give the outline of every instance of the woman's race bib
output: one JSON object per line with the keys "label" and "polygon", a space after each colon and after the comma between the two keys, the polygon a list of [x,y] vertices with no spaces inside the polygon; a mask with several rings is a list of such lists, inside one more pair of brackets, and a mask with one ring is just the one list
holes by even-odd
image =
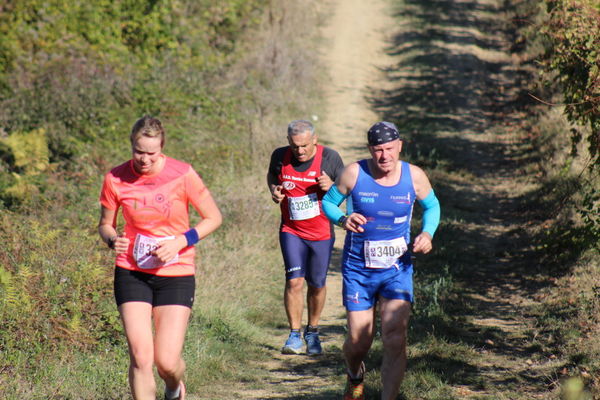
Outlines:
{"label": "woman's race bib", "polygon": [[298,197],[288,197],[288,201],[290,217],[291,220],[304,220],[312,218],[320,215],[320,211],[319,206],[317,195],[316,193],[311,193],[304,196]]}
{"label": "woman's race bib", "polygon": [[171,260],[163,264],[157,257],[152,254],[161,242],[165,240],[173,239],[176,237],[172,236],[158,238],[154,238],[139,234],[137,234],[134,245],[133,252],[133,256],[139,268],[144,269],[153,269],[176,263],[178,260],[178,254]]}
{"label": "woman's race bib", "polygon": [[372,241],[366,240],[364,243],[365,265],[368,268],[388,268],[394,266],[399,258],[408,250],[407,243],[403,237],[391,240],[384,240]]}

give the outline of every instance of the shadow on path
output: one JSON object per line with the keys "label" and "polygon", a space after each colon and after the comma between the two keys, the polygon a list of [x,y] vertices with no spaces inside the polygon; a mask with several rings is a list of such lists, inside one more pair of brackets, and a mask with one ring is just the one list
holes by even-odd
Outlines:
{"label": "shadow on path", "polygon": [[[527,65],[516,63],[514,36],[516,26],[507,22],[515,11],[502,2],[435,0],[406,0],[396,16],[400,23],[387,51],[399,61],[385,70],[390,86],[383,89],[371,87],[370,104],[387,120],[395,122],[401,130],[405,140],[403,157],[431,172],[432,181],[442,206],[443,222],[436,236],[433,254],[416,258],[415,281],[417,300],[411,331],[410,344],[439,342],[460,345],[476,350],[485,362],[466,360],[463,353],[448,357],[448,352],[426,352],[410,358],[410,371],[433,371],[444,382],[458,386],[468,386],[471,391],[484,394],[515,390],[542,396],[551,390],[551,369],[533,368],[529,362],[544,364],[546,355],[540,353],[533,334],[535,326],[534,296],[557,273],[540,261],[543,257],[535,245],[539,241],[528,228],[541,222],[538,199],[543,190],[531,175],[531,166],[539,161],[526,137],[519,131],[520,119],[529,105],[525,89],[532,77]],[[370,357],[377,366],[382,354],[377,352]],[[461,293],[450,293],[449,285],[460,289]],[[563,273],[568,273],[570,266],[565,264]]]}

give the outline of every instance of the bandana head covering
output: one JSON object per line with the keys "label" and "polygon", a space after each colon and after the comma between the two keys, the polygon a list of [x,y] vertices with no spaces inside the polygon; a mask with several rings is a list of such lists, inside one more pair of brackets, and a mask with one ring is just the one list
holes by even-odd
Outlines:
{"label": "bandana head covering", "polygon": [[392,122],[381,121],[373,125],[368,131],[368,144],[371,146],[383,144],[400,138],[399,132],[396,126]]}

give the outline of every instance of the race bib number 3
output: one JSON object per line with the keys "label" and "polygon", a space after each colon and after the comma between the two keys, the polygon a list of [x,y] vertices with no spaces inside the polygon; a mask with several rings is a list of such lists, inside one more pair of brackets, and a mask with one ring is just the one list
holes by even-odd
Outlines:
{"label": "race bib number 3", "polygon": [[397,261],[408,249],[405,239],[402,237],[393,240],[367,241],[364,242],[365,265],[368,268],[388,268],[394,266],[397,262]]}
{"label": "race bib number 3", "polygon": [[153,253],[161,241],[167,240],[176,238],[172,236],[158,238],[154,238],[139,234],[137,234],[134,245],[133,254],[135,260],[139,268],[144,269],[155,269],[175,263],[178,261],[178,254],[171,260],[163,264]]}
{"label": "race bib number 3", "polygon": [[299,197],[289,197],[288,199],[290,218],[292,220],[304,220],[312,218],[316,216],[320,215],[320,212],[317,195],[316,193],[312,193],[307,195]]}

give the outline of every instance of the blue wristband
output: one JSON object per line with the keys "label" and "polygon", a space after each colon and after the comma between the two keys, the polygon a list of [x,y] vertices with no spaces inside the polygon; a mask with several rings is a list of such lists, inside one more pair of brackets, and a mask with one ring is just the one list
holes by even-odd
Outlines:
{"label": "blue wristband", "polygon": [[424,209],[422,224],[422,232],[428,232],[432,238],[439,224],[440,220],[440,204],[432,189],[426,198],[422,200],[418,200],[420,204]]}
{"label": "blue wristband", "polygon": [[187,246],[192,246],[196,244],[196,243],[200,241],[197,231],[194,227],[184,233],[184,235],[187,241]]}
{"label": "blue wristband", "polygon": [[335,224],[339,224],[340,219],[345,216],[345,215],[339,207],[339,206],[348,196],[343,194],[339,192],[336,185],[332,185],[328,191],[325,195],[322,200],[322,207],[325,214],[330,221]]}

